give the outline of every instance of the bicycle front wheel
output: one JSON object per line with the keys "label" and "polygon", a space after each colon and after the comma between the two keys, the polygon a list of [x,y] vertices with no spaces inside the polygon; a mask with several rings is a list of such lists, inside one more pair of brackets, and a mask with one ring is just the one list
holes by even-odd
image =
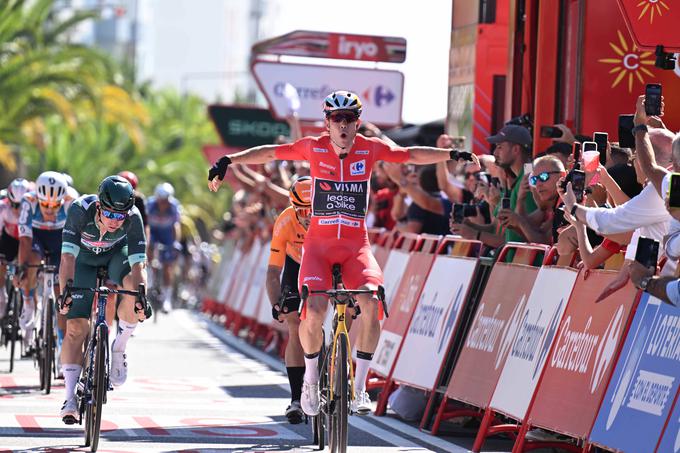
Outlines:
{"label": "bicycle front wheel", "polygon": [[332,429],[331,438],[331,451],[342,453],[346,453],[347,449],[348,435],[348,419],[350,399],[349,398],[349,382],[348,351],[347,347],[348,341],[347,336],[342,332],[338,337],[335,357],[333,357],[334,363],[334,404]]}
{"label": "bicycle front wheel", "polygon": [[97,326],[95,334],[96,336],[96,347],[93,386],[91,436],[91,444],[90,448],[93,453],[97,450],[100,433],[103,404],[105,400],[107,382],[106,377],[106,358],[108,350],[108,330],[106,324],[103,323]]}
{"label": "bicycle front wheel", "polygon": [[43,369],[42,369],[45,393],[50,394],[55,351],[54,326],[54,301],[48,298],[47,305],[44,307],[46,319],[43,335],[43,345],[44,349],[43,353],[44,359]]}

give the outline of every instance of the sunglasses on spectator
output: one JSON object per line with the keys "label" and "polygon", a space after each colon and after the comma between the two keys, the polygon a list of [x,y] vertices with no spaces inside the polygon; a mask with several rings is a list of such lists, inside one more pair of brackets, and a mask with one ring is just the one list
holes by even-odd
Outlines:
{"label": "sunglasses on spectator", "polygon": [[478,177],[478,176],[481,172],[482,171],[477,171],[475,172],[465,172],[465,177],[466,179],[472,177]]}
{"label": "sunglasses on spectator", "polygon": [[329,117],[332,122],[336,123],[340,123],[344,121],[348,123],[350,123],[354,122],[359,118],[353,113],[334,113],[336,114],[331,114]]}
{"label": "sunglasses on spectator", "polygon": [[295,207],[295,210],[298,215],[302,217],[307,217],[311,215],[311,208],[303,208]]}
{"label": "sunglasses on spectator", "polygon": [[536,175],[534,175],[530,176],[529,181],[531,185],[536,185],[539,180],[543,182],[549,181],[551,173],[552,174],[560,174],[563,172],[559,171],[552,171],[548,172],[542,172]]}
{"label": "sunglasses on spectator", "polygon": [[126,219],[128,215],[127,213],[108,210],[102,208],[101,210],[101,214],[108,219],[112,220],[121,221]]}
{"label": "sunglasses on spectator", "polygon": [[42,208],[49,209],[54,209],[60,207],[62,203],[61,201],[54,202],[39,200],[39,204]]}
{"label": "sunglasses on spectator", "polygon": [[10,206],[15,209],[18,209],[21,205],[21,203],[19,202],[10,202]]}

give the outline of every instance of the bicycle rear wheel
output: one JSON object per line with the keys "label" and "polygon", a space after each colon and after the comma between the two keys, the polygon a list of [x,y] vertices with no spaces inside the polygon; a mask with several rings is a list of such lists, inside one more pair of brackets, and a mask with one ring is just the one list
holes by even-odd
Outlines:
{"label": "bicycle rear wheel", "polygon": [[46,319],[43,336],[43,347],[44,365],[42,370],[43,375],[45,394],[49,394],[51,390],[52,375],[55,351],[54,326],[54,301],[51,299],[47,299],[47,305],[44,307]]}
{"label": "bicycle rear wheel", "polygon": [[105,323],[97,325],[95,334],[96,336],[96,342],[95,361],[93,386],[91,436],[91,444],[90,448],[93,453],[97,451],[100,433],[102,412],[106,391],[106,357],[108,350],[108,329]]}
{"label": "bicycle rear wheel", "polygon": [[347,449],[348,435],[349,393],[348,354],[347,345],[347,338],[344,333],[340,333],[337,340],[336,355],[332,358],[334,361],[334,390],[334,399],[331,429],[331,451],[341,453],[346,453]]}

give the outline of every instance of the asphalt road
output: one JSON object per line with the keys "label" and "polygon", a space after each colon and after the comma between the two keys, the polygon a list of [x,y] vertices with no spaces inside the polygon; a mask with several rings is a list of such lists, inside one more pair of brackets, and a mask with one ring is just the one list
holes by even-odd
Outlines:
{"label": "asphalt road", "polygon": [[[104,409],[103,430],[99,452],[207,452],[211,451],[234,452],[312,451],[310,425],[289,425],[282,413],[289,402],[288,383],[283,366],[278,360],[258,351],[197,315],[184,311],[177,311],[153,324],[148,322],[140,326],[128,345],[128,383],[112,392]],[[42,394],[38,387],[38,374],[31,360],[21,360],[13,373],[8,373],[8,351],[0,347],[0,451],[26,451],[49,452],[84,451],[82,429],[79,425],[65,426],[57,416],[65,396],[60,380],[49,395]],[[350,452],[428,452],[465,452],[472,443],[471,437],[443,438],[428,435],[388,414],[384,417],[350,417]]]}

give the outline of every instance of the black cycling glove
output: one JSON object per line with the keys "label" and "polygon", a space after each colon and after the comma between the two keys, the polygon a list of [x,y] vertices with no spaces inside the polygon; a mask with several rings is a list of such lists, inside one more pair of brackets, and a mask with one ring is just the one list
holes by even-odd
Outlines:
{"label": "black cycling glove", "polygon": [[281,314],[280,308],[278,304],[276,304],[272,306],[272,315],[273,319],[279,322],[284,322],[279,319],[279,315]]}
{"label": "black cycling glove", "polygon": [[226,155],[222,157],[209,169],[208,180],[211,181],[217,176],[220,180],[224,179],[228,167],[231,163],[231,159]]}

